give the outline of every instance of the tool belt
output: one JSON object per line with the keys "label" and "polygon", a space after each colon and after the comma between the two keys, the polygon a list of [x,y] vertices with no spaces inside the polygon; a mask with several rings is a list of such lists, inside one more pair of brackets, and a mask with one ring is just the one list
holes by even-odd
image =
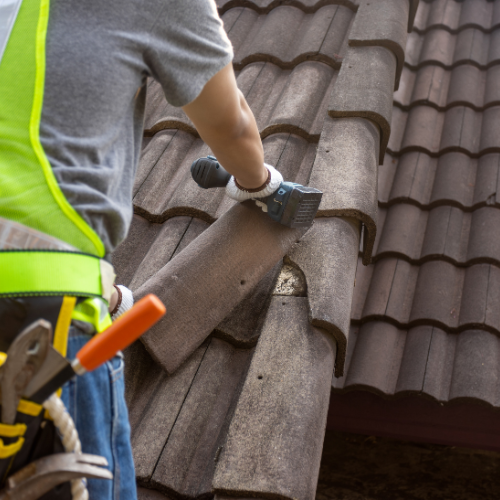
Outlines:
{"label": "tool belt", "polygon": [[[45,456],[64,451],[61,441],[48,414],[44,411],[42,406],[22,398],[17,407],[15,422],[12,426],[0,422],[0,488],[4,486],[6,477],[20,469],[29,463]],[[0,338],[0,351],[5,352],[18,333],[39,318],[45,319],[51,323],[54,330],[53,345],[62,354],[66,353],[68,327],[71,321],[71,315],[76,299],[72,297],[43,297],[0,298],[0,323],[2,327]],[[69,483],[65,483],[45,495],[41,499],[68,500],[72,498]],[[3,352],[0,356],[0,365],[5,361],[6,356]]]}
{"label": "tool belt", "polygon": [[[44,319],[51,323],[53,333],[53,346],[61,355],[66,356],[68,333],[71,322],[85,322],[92,332],[101,332],[111,324],[108,308],[108,302],[113,289],[114,274],[112,266],[103,260],[88,254],[61,250],[16,249],[12,250],[0,250],[0,326],[0,367],[5,360],[7,350],[18,334],[38,319]],[[14,424],[0,423],[0,489],[4,486],[6,478],[33,461],[51,454],[65,452],[59,437],[49,416],[42,406],[31,401],[21,399],[18,407]],[[64,483],[45,495],[40,499],[67,500],[71,499],[70,483]]]}

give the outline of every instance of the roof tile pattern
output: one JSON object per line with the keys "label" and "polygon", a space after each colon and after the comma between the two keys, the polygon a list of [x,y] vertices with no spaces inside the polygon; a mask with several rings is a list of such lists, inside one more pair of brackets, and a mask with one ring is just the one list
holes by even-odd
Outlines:
{"label": "roof tile pattern", "polygon": [[368,389],[385,395],[422,394],[442,402],[460,399],[472,400],[498,407],[498,355],[500,348],[500,264],[499,251],[500,207],[497,198],[500,169],[499,156],[497,89],[494,80],[500,9],[497,3],[480,0],[438,0],[421,4],[416,19],[416,32],[409,36],[407,48],[408,62],[404,68],[399,91],[395,95],[389,153],[379,171],[379,233],[374,247],[373,264],[366,268],[358,266],[352,313],[352,324],[344,377],[333,381],[334,390]]}
{"label": "roof tile pattern", "polygon": [[[317,221],[306,234],[277,225],[251,203],[235,204],[220,190],[200,190],[190,178],[189,163],[210,151],[181,113],[164,102],[159,84],[149,83],[145,146],[134,189],[135,217],[130,235],[114,256],[120,281],[130,285],[136,298],[154,291],[166,304],[169,314],[128,351],[127,387],[138,480],[142,486],[179,498],[207,498],[211,495],[314,499],[332,375],[342,376],[347,353],[351,305],[361,300],[353,293],[362,225],[365,264],[369,262],[375,244],[377,212],[377,167],[382,157],[381,137],[388,138],[391,109],[390,101],[396,81],[398,42],[387,25],[361,46],[347,45],[356,10],[369,7],[362,2],[274,2],[219,2],[227,31],[234,46],[238,82],[256,116],[264,145],[266,160],[278,167],[287,180],[318,186],[326,192]],[[379,9],[392,9],[390,19],[373,10],[381,23],[408,26],[417,1],[383,0]],[[363,75],[360,66],[366,61],[373,79],[369,85],[354,85]],[[351,99],[334,92],[341,80],[353,84]]]}
{"label": "roof tile pattern", "polygon": [[414,26],[414,31],[418,33],[422,33],[434,28],[440,28],[445,29],[451,33],[455,33],[464,29],[474,27],[486,33],[490,32],[500,25],[500,8],[497,3],[487,0],[464,0],[460,3],[453,0],[435,0],[432,2],[422,2],[416,16]]}

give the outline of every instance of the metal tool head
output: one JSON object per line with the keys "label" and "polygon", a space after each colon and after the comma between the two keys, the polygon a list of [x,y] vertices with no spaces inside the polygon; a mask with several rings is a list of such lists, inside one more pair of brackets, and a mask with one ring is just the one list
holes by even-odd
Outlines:
{"label": "metal tool head", "polygon": [[42,365],[47,355],[52,337],[52,328],[50,323],[41,319],[31,324],[18,335],[12,343],[7,352],[7,358],[0,371],[1,404],[2,408],[2,422],[6,424],[14,424],[19,401],[26,387]]}
{"label": "metal tool head", "polygon": [[104,457],[86,454],[62,453],[52,455],[36,460],[11,476],[7,481],[7,487],[0,492],[0,500],[36,500],[59,484],[81,477],[103,479],[113,479],[113,474],[105,468],[108,464]]}

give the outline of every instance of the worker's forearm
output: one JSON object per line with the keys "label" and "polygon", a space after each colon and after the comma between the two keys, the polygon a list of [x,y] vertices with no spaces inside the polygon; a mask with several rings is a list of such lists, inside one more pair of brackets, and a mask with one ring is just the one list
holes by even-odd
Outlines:
{"label": "worker's forearm", "polygon": [[202,138],[209,146],[223,167],[236,178],[240,185],[249,188],[261,187],[267,181],[267,172],[263,170],[264,156],[262,144],[255,119],[242,94],[240,100],[240,119],[238,124],[229,128],[224,125],[214,127],[204,131]]}
{"label": "worker's forearm", "polygon": [[259,133],[255,119],[242,93],[238,90],[232,66],[230,63],[209,80],[200,94],[195,100],[182,108],[192,121],[201,137],[209,146],[224,168],[233,175],[241,186],[251,189],[258,188],[266,182],[268,173],[264,166],[264,155]]}

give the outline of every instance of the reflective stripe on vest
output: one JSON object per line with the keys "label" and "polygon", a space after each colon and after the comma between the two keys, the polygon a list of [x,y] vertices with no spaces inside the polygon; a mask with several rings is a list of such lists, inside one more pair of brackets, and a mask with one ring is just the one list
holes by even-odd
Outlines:
{"label": "reflective stripe on vest", "polygon": [[83,252],[104,257],[105,247],[99,237],[67,201],[59,186],[40,142],[39,132],[43,100],[45,73],[45,45],[49,13],[49,0],[23,0],[0,62],[0,216],[23,224],[65,241]]}

